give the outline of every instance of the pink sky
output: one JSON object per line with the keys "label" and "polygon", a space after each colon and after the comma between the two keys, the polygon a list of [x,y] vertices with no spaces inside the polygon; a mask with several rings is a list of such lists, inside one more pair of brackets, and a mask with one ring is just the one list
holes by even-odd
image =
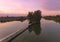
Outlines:
{"label": "pink sky", "polygon": [[42,11],[42,15],[53,15],[60,14],[60,7],[59,3],[60,5],[60,0],[0,0],[0,13],[9,14],[26,14],[30,11],[41,10]]}

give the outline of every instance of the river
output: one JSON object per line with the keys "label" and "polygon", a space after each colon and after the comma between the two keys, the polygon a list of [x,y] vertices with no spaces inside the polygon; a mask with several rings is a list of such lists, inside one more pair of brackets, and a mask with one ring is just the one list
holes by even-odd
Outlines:
{"label": "river", "polygon": [[[41,19],[40,22],[40,24],[35,24],[28,27],[29,28],[31,29],[27,29],[24,33],[20,35],[11,42],[60,42],[60,24],[53,21],[54,20],[49,20]],[[27,20],[27,22],[28,22],[28,21]]]}
{"label": "river", "polygon": [[[29,23],[28,23],[29,21],[19,22],[19,21],[13,21],[13,22],[5,23],[3,24],[3,23],[0,23],[0,35],[1,36],[0,39],[6,35],[7,31],[4,32],[4,30],[8,30],[9,33],[8,34],[10,34],[12,32],[16,31],[16,29],[20,29],[20,28],[16,28],[19,27],[20,25],[22,25],[21,27],[23,27],[23,28],[25,27],[28,26],[28,29],[25,32],[18,36],[18,37],[14,38],[11,42],[60,42],[60,24],[55,22],[53,20],[45,20],[45,19],[41,19],[39,24],[34,24],[29,26]],[[22,23],[25,23],[22,25]],[[8,29],[8,27],[11,27]],[[2,29],[2,28],[5,28],[5,29]],[[6,24],[8,24],[6,25]],[[15,28],[15,29],[14,29]],[[2,29],[2,30],[1,29]]]}
{"label": "river", "polygon": [[27,25],[29,25],[27,21],[29,20],[25,20],[24,22],[18,21],[14,21],[10,22],[0,23],[0,42],[6,42],[10,39],[16,35],[20,32],[21,32],[29,26]]}

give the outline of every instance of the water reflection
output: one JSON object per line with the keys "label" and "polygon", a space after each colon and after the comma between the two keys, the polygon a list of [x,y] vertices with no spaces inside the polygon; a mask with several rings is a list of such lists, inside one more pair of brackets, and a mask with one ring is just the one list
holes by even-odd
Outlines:
{"label": "water reflection", "polygon": [[36,21],[32,23],[31,22],[30,20],[29,24],[32,24],[28,26],[28,30],[31,34],[32,31],[34,31],[36,35],[40,35],[41,31],[41,25],[40,21],[38,22]]}

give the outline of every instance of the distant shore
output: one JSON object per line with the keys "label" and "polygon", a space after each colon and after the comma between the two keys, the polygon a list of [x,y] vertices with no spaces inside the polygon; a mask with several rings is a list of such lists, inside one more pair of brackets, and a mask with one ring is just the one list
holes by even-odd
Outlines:
{"label": "distant shore", "polygon": [[8,17],[0,17],[0,22],[4,22],[15,21],[22,21],[26,20],[26,17],[22,16],[18,17],[10,17],[6,16]]}
{"label": "distant shore", "polygon": [[55,22],[59,22],[60,24],[60,15],[56,15],[58,16],[45,16],[42,18],[49,20],[54,20]]}

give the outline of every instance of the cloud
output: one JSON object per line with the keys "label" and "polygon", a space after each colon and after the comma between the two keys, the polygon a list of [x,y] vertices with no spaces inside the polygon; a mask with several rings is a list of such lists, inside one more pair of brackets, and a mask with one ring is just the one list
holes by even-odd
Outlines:
{"label": "cloud", "polygon": [[60,0],[43,0],[42,5],[43,3],[42,7],[43,9],[48,10],[60,10]]}
{"label": "cloud", "polygon": [[25,13],[25,14],[30,11],[34,11],[40,9],[38,10],[42,10],[43,14],[46,14],[51,13],[52,10],[52,14],[53,13],[58,11],[59,14],[60,10],[60,6],[59,3],[60,5],[60,0],[0,0],[0,11],[1,9],[0,13]]}
{"label": "cloud", "polygon": [[[0,10],[5,11],[5,13],[11,13],[9,12],[13,13],[17,12],[15,13],[19,13],[22,12],[20,13],[24,12],[22,13],[26,12],[25,13],[28,11],[33,11],[41,8],[40,7],[39,4],[40,6],[39,2],[40,4],[39,0],[0,0]],[[21,12],[19,12],[19,11],[20,11]]]}

